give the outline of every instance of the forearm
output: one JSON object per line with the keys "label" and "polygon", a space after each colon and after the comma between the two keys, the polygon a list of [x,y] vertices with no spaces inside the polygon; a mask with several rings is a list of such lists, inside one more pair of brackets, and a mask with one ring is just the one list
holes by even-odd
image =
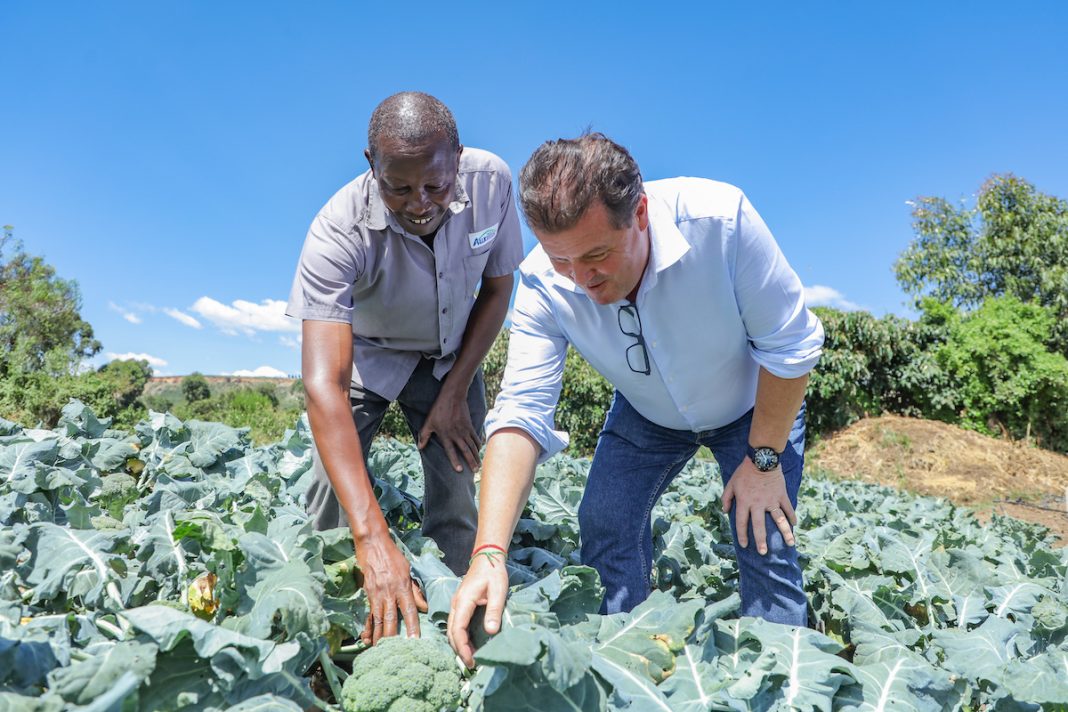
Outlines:
{"label": "forearm", "polygon": [[540,448],[529,434],[518,428],[505,428],[493,434],[488,443],[484,460],[479,501],[479,521],[475,545],[494,544],[506,549],[530,494]]}
{"label": "forearm", "polygon": [[467,393],[476,371],[499,334],[506,315],[513,282],[512,276],[485,281],[472,308],[457,357],[442,387],[452,389],[459,393]]}
{"label": "forearm", "polygon": [[786,379],[777,377],[762,367],[759,372],[756,400],[749,436],[749,443],[755,447],[771,447],[780,453],[786,447],[793,424],[803,401],[808,381],[808,374],[796,379]]}
{"label": "forearm", "polygon": [[348,517],[353,534],[357,541],[388,532],[388,527],[378,505],[366,469],[358,433],[353,420],[347,390],[333,383],[306,383],[307,410],[318,453],[340,505]]}

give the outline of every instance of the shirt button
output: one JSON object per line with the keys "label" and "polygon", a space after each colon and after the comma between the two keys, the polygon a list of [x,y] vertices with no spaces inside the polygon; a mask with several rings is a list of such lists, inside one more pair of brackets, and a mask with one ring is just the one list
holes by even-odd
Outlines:
{"label": "shirt button", "polygon": [[657,347],[658,343],[657,341],[652,341],[651,344],[652,347]]}
{"label": "shirt button", "polygon": [[438,275],[439,278],[444,278],[444,272],[442,271],[443,272],[439,272]]}
{"label": "shirt button", "polygon": [[446,314],[448,310],[448,308],[446,307],[441,310],[442,315],[443,314]]}
{"label": "shirt button", "polygon": [[443,338],[442,343],[445,344],[447,343],[447,338]]}

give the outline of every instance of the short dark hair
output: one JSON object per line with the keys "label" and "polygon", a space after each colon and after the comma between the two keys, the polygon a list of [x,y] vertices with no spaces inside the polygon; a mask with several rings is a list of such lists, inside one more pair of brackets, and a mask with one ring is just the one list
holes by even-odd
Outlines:
{"label": "short dark hair", "polygon": [[455,120],[449,109],[437,98],[423,92],[407,91],[395,94],[382,101],[373,111],[368,128],[368,149],[372,158],[376,157],[380,137],[387,136],[409,145],[419,144],[437,136],[444,136],[452,145],[455,150],[459,150],[460,144]]}
{"label": "short dark hair", "polygon": [[614,227],[622,228],[630,225],[639,201],[644,192],[641,174],[638,165],[627,150],[601,133],[586,133],[576,139],[561,139],[545,142],[532,155],[520,173],[520,199],[522,210],[532,230],[550,233],[558,233],[575,225],[596,198],[605,205]]}

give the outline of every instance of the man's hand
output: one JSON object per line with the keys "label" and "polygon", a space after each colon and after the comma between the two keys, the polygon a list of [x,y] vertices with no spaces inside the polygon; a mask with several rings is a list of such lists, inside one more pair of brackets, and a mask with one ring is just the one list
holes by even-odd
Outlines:
{"label": "man's hand", "polygon": [[409,562],[386,533],[366,537],[356,542],[356,558],[364,580],[364,586],[371,612],[368,617],[361,638],[364,643],[374,645],[383,637],[398,635],[398,608],[410,637],[418,637],[420,633],[418,611],[426,612],[428,608],[424,597],[416,582],[411,578]]}
{"label": "man's hand", "polygon": [[447,380],[430,410],[418,438],[418,446],[421,450],[427,445],[432,434],[436,434],[442,445],[455,471],[462,472],[462,459],[472,471],[476,471],[480,465],[479,450],[481,446],[481,440],[472,423],[468,406],[466,390],[461,394],[448,387]]}
{"label": "man's hand", "polygon": [[735,516],[736,540],[741,548],[748,547],[748,529],[751,521],[757,550],[762,556],[767,553],[765,521],[765,513],[770,513],[788,546],[795,546],[795,540],[792,527],[798,522],[786,491],[784,476],[780,466],[769,472],[760,472],[747,456],[735,471],[724,490],[722,498],[723,512],[729,512],[732,503],[737,507]]}
{"label": "man's hand", "polygon": [[508,590],[508,576],[503,557],[477,557],[452,598],[447,627],[447,633],[450,644],[467,667],[473,669],[475,649],[469,636],[469,626],[477,606],[486,605],[484,629],[487,634],[493,635],[499,631]]}

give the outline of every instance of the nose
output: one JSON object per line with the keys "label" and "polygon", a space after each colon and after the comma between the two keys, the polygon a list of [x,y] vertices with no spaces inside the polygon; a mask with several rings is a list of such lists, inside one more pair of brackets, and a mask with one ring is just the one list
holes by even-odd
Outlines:
{"label": "nose", "polygon": [[415,217],[421,217],[430,211],[432,204],[428,191],[423,190],[414,190],[410,192],[405,208],[408,213]]}
{"label": "nose", "polygon": [[591,281],[594,275],[594,270],[579,264],[572,267],[572,278],[577,284],[586,285]]}

